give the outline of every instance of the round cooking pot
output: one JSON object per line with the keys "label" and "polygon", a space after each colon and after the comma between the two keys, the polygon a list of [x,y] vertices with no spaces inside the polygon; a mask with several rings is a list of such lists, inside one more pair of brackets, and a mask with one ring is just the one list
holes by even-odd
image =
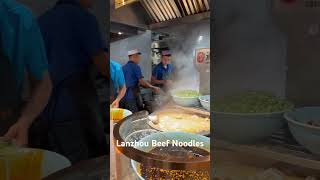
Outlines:
{"label": "round cooking pot", "polygon": [[[210,157],[200,157],[194,160],[187,161],[185,160],[168,161],[166,158],[160,155],[154,154],[149,153],[137,148],[133,147],[121,147],[117,146],[117,149],[123,154],[129,158],[139,163],[148,164],[148,166],[155,167],[163,169],[172,170],[172,169],[179,170],[197,170],[210,169]],[[118,141],[119,144],[124,143],[126,138],[131,134],[140,130],[146,129],[150,129],[148,122],[148,112],[144,111],[133,114],[125,118],[121,121],[115,125],[113,133],[115,141]]]}

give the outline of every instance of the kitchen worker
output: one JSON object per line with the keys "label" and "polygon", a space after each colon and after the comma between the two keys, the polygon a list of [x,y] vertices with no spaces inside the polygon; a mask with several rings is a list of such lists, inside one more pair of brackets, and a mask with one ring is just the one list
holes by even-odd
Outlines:
{"label": "kitchen worker", "polygon": [[[19,146],[24,146],[28,145],[28,136],[30,127],[47,104],[51,91],[51,82],[47,67],[47,60],[43,40],[38,25],[29,9],[14,0],[0,0],[0,82],[1,86],[0,91],[0,136],[5,136],[5,138],[12,140]],[[25,70],[35,83],[32,89],[32,95],[29,101],[25,105],[21,106],[23,104],[21,94],[22,96],[23,83],[26,78],[25,74]]]}
{"label": "kitchen worker", "polygon": [[152,72],[151,83],[156,86],[161,88],[165,91],[167,91],[172,82],[170,79],[170,77],[173,71],[173,67],[171,64],[171,52],[168,50],[164,50],[161,54],[161,62],[157,65],[154,68]]}
{"label": "kitchen worker", "polygon": [[[119,108],[120,101],[122,100],[126,93],[127,88],[126,87],[124,75],[122,70],[122,66],[114,60],[110,59],[110,81],[111,79],[110,86],[110,100],[111,104],[110,107],[113,108]],[[108,54],[108,50],[109,49],[105,48],[105,54],[107,58],[109,58]]]}
{"label": "kitchen worker", "polygon": [[111,59],[110,62],[110,71],[111,85],[110,89],[111,91],[110,95],[112,96],[110,102],[112,102],[111,107],[112,108],[118,108],[121,100],[122,100],[126,93],[127,88],[126,87],[125,80],[121,65],[115,61]]}
{"label": "kitchen worker", "polygon": [[97,93],[91,75],[91,66],[94,65],[107,79],[109,76],[108,70],[109,62],[104,53],[104,44],[100,33],[98,24],[95,16],[88,11],[92,5],[92,0],[58,0],[55,6],[39,18],[40,29],[41,29],[46,47],[48,60],[49,70],[53,83],[53,92],[49,102],[43,114],[44,119],[48,120],[49,124],[49,142],[51,150],[66,156],[72,163],[76,163],[80,161],[104,155],[108,153],[107,142],[104,131],[101,108],[98,100]]}
{"label": "kitchen worker", "polygon": [[140,93],[140,85],[149,88],[154,89],[152,90],[158,93],[160,89],[157,87],[152,85],[143,79],[144,78],[141,71],[139,64],[141,57],[141,53],[138,49],[134,49],[129,51],[128,52],[129,61],[122,67],[126,83],[127,89],[127,91],[124,98],[122,102],[122,106],[126,109],[130,110],[134,113],[139,111],[143,106],[142,99]]}

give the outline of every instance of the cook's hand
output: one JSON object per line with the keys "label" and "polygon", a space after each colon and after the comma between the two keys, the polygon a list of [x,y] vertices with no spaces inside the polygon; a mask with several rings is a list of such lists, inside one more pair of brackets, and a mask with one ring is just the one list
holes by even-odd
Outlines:
{"label": "cook's hand", "polygon": [[119,106],[119,102],[120,101],[116,100],[112,102],[114,103],[111,104],[111,108],[118,108]]}
{"label": "cook's hand", "polygon": [[167,80],[166,79],[165,84],[168,86],[172,85],[173,81],[171,80]]}
{"label": "cook's hand", "polygon": [[27,146],[28,142],[28,133],[29,127],[30,125],[22,120],[18,120],[18,122],[11,126],[7,133],[6,133],[4,137],[13,141],[13,143],[17,145],[23,147],[23,146]]}
{"label": "cook's hand", "polygon": [[156,86],[152,87],[154,92],[157,93],[159,93],[161,89],[158,87],[154,87]]}

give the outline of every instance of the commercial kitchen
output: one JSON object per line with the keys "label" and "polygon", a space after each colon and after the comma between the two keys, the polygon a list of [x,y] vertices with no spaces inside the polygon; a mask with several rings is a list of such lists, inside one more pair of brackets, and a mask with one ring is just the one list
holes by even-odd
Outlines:
{"label": "commercial kitchen", "polygon": [[[157,78],[154,68],[164,65],[164,56],[170,56],[170,63],[166,68],[173,65],[173,71],[162,80],[170,81],[171,83],[161,87],[158,92],[140,85],[140,93],[143,105],[138,112],[131,112],[127,110],[111,108],[110,119],[110,128],[112,145],[110,149],[110,174],[111,179],[133,180],[138,179],[210,179],[210,6],[210,1],[204,0],[169,1],[149,0],[142,1],[129,1],[125,3],[121,1],[114,1],[110,6],[111,10],[110,41],[110,59],[122,65],[128,91],[130,84],[128,79],[127,65],[133,62],[128,57],[132,51],[141,53],[138,65],[141,69],[144,80],[156,86],[152,81],[152,77]],[[126,97],[122,100],[126,102]]]}
{"label": "commercial kitchen", "polygon": [[[317,19],[319,15],[318,3],[311,1],[256,1],[250,0],[245,3],[238,1],[226,0],[216,2],[216,17],[210,19],[214,28],[209,31],[214,38],[213,57],[214,64],[210,79],[204,82],[212,82],[213,92],[213,100],[211,110],[211,136],[211,144],[214,148],[211,152],[211,177],[218,179],[320,179],[319,119],[320,113],[319,104],[318,69],[319,23]],[[191,21],[192,27],[187,28],[183,20],[196,18],[198,14],[176,19],[175,23],[171,25],[172,20],[166,20],[166,7],[173,7],[171,3],[178,5],[187,5],[186,9],[193,5],[187,1],[142,1],[118,8],[114,12],[113,27],[117,27],[119,22],[126,22],[130,26],[135,25],[137,32],[141,31],[143,37],[147,31],[152,35],[145,35],[151,39],[147,43],[138,35],[122,38],[115,34],[122,34],[124,30],[114,29],[111,37],[115,39],[111,44],[111,57],[122,64],[127,63],[126,52],[131,49],[141,48],[143,61],[140,65],[146,79],[150,78],[152,71],[150,67],[158,62],[155,56],[158,47],[168,47],[172,52],[172,63],[182,76],[182,84],[177,83],[171,92],[172,100],[162,104],[157,94],[150,98],[152,91],[145,89],[141,90],[145,103],[147,112],[136,113],[114,124],[113,131],[113,139],[119,142],[135,141],[146,142],[166,138],[158,136],[155,130],[159,130],[163,133],[171,133],[174,129],[160,129],[152,122],[159,123],[162,113],[167,117],[161,120],[175,122],[167,108],[181,114],[188,113],[188,110],[199,113],[205,112],[201,106],[185,107],[179,101],[175,100],[175,89],[198,89],[203,94],[202,75],[203,71],[199,70],[200,85],[193,85],[194,81],[190,71],[183,75],[183,70],[179,71],[181,66],[180,59],[194,65],[195,56],[185,56],[189,52],[197,50],[192,45],[198,40],[206,39],[205,35],[196,33],[196,29],[200,27],[202,33],[205,28],[201,24],[203,20],[196,22]],[[117,166],[114,171],[117,178],[132,179],[142,179],[168,177],[186,177],[184,173],[189,171],[193,179],[205,179],[206,175],[196,167],[207,169],[207,161],[201,158],[196,162],[185,161],[181,163],[177,160],[174,164],[168,159],[163,160],[163,154],[153,150],[144,148],[138,144],[134,148],[116,147],[115,159],[110,161]],[[152,18],[146,32],[141,26],[145,23],[134,21],[143,17]],[[130,6],[142,9],[125,15]],[[145,9],[149,16],[137,14]],[[190,41],[195,33],[198,37]],[[147,45],[147,51],[142,49]],[[141,135],[147,129],[148,133]],[[151,54],[144,57],[151,50]],[[179,137],[169,136],[174,139]],[[183,109],[182,112],[175,109]]]}

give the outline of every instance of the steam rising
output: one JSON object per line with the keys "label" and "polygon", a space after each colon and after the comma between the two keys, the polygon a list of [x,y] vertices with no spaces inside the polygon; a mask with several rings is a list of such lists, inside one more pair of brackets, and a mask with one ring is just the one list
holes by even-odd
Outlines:
{"label": "steam rising", "polygon": [[170,34],[171,38],[166,40],[172,53],[172,63],[174,66],[174,82],[172,90],[179,89],[190,89],[199,90],[200,79],[199,78],[199,72],[194,63],[195,55],[195,50],[199,48],[210,48],[210,25],[209,21],[204,21],[194,24],[182,25],[162,30]]}
{"label": "steam rising", "polygon": [[214,79],[214,92],[216,96],[222,96],[245,90],[260,90],[272,92],[279,96],[283,96],[285,92],[286,75],[285,64],[286,55],[285,38],[276,25],[275,22],[276,17],[272,17],[271,1],[263,0],[259,1],[253,0],[235,1],[237,0],[224,0],[222,1],[216,1],[216,18],[214,19],[215,31],[214,37],[215,51],[216,58],[213,77]]}

